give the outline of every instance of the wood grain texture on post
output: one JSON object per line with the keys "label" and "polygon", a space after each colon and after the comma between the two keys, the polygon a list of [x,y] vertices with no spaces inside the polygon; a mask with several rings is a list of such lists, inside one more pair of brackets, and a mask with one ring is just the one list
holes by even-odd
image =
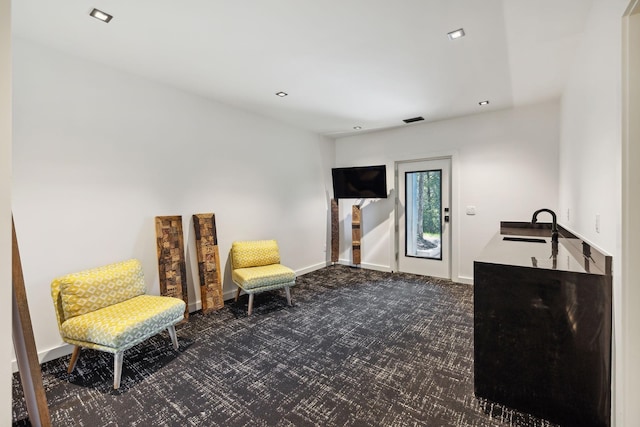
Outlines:
{"label": "wood grain texture on post", "polygon": [[220,269],[220,261],[215,220],[215,216],[212,212],[203,214],[193,214],[194,229],[196,238],[196,247],[200,284],[202,307],[203,313],[207,314],[224,306],[222,283]]}
{"label": "wood grain texture on post", "polygon": [[43,383],[42,377],[29,309],[20,254],[12,216],[12,279],[13,291],[12,295],[13,325],[13,335],[14,347],[19,369],[20,376],[31,425],[47,427],[51,425],[50,415]]}
{"label": "wood grain texture on post", "polygon": [[352,261],[355,266],[361,264],[361,210],[359,206],[355,205],[352,208]]}
{"label": "wood grain texture on post", "polygon": [[186,304],[184,317],[188,320],[189,310],[188,293],[186,277],[186,269],[183,232],[182,223],[182,217],[178,215],[176,216],[157,216],[155,219],[157,243],[157,250],[159,273],[160,293],[164,296],[170,296],[184,300]]}
{"label": "wood grain texture on post", "polygon": [[339,207],[337,199],[332,199],[331,202],[331,262],[336,263],[339,261]]}

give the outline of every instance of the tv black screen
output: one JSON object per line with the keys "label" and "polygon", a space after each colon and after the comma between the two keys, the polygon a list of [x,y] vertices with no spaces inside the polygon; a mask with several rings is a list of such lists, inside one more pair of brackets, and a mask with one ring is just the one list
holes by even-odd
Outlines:
{"label": "tv black screen", "polygon": [[364,198],[387,198],[386,171],[385,165],[380,165],[376,166],[339,168],[332,168],[332,174],[333,180],[334,198],[339,199],[344,199],[353,198],[357,199]]}

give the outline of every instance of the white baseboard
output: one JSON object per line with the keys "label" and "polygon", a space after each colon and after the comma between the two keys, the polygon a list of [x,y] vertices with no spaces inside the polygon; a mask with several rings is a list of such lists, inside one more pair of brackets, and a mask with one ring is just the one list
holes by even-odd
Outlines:
{"label": "white baseboard", "polygon": [[[59,346],[46,350],[38,352],[38,359],[40,364],[62,357],[73,353],[74,345],[64,343]],[[17,362],[14,358],[11,363],[12,363],[12,372],[18,372],[18,367]]]}
{"label": "white baseboard", "polygon": [[197,301],[189,303],[188,308],[189,313],[191,313],[199,310],[203,307],[202,306],[201,300],[197,300]]}
{"label": "white baseboard", "polygon": [[350,260],[340,259],[337,264],[353,267],[359,267],[361,268],[373,270],[385,272],[392,272],[392,270],[389,266],[381,265],[370,263],[363,263],[359,265],[352,264]]}
{"label": "white baseboard", "polygon": [[473,285],[474,283],[473,277],[458,276],[454,281],[457,283],[461,283],[466,284]]}
{"label": "white baseboard", "polygon": [[[368,263],[363,263],[359,266],[362,268],[380,271],[387,272],[392,272],[394,271],[391,267],[387,266]],[[473,285],[474,281],[473,282],[473,277],[459,276],[452,278],[453,282],[466,284]],[[351,263],[350,260],[340,259],[338,262],[338,264],[344,265],[352,267],[359,267]]]}
{"label": "white baseboard", "polygon": [[332,263],[329,262],[324,262],[315,264],[311,266],[305,267],[301,269],[296,270],[296,275],[301,275],[309,273],[326,267]]}
{"label": "white baseboard", "polygon": [[362,268],[379,271],[386,272],[392,272],[392,269],[388,266],[381,265],[369,263],[362,263],[361,266]]}

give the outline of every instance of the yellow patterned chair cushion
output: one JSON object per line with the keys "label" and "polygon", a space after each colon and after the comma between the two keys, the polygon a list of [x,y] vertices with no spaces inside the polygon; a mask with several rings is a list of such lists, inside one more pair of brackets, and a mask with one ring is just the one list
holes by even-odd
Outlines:
{"label": "yellow patterned chair cushion", "polygon": [[291,269],[280,264],[271,264],[273,265],[260,266],[256,267],[240,268],[233,270],[232,277],[233,281],[246,291],[258,288],[265,290],[280,287],[286,283],[292,284],[295,280],[296,276],[295,272]]}
{"label": "yellow patterned chair cushion", "polygon": [[255,241],[233,242],[232,247],[232,260],[234,269],[242,268],[263,266],[280,263],[280,258],[278,245],[275,240],[263,240],[259,241]]}
{"label": "yellow patterned chair cushion", "polygon": [[53,280],[59,288],[62,299],[62,306],[65,318],[68,319],[104,308],[130,299],[145,293],[146,289],[142,268],[138,260],[134,259],[112,264],[105,266],[70,274]]}
{"label": "yellow patterned chair cushion", "polygon": [[139,295],[131,299],[66,320],[62,325],[61,331],[67,342],[89,348],[110,352],[122,351],[139,343],[156,334],[170,325],[182,319],[185,306],[185,302],[176,298],[148,295]]}

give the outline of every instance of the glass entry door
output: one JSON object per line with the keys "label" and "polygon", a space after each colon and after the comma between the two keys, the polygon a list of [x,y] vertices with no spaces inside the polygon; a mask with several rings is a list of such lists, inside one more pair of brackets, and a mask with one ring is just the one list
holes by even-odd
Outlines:
{"label": "glass entry door", "polygon": [[399,163],[398,168],[398,249],[398,271],[445,278],[450,278],[450,222],[451,214],[449,206],[450,194],[450,158],[424,161]]}

